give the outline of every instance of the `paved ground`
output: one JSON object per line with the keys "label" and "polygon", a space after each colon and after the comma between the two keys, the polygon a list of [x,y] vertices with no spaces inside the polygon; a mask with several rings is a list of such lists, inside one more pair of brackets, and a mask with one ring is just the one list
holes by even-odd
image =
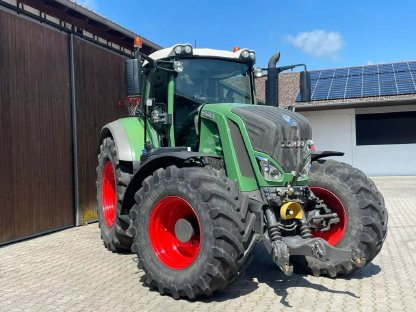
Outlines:
{"label": "paved ground", "polygon": [[245,277],[217,295],[194,302],[183,300],[174,300],[170,297],[161,295],[143,286],[141,280],[143,273],[137,269],[133,255],[112,254],[104,249],[101,242],[97,224],[67,230],[0,248],[0,311],[170,311],[274,311],[278,310],[299,311],[311,310],[316,311],[415,311],[416,303],[416,213],[416,178],[390,178],[374,178],[385,197],[390,216],[388,237],[382,251],[371,264],[347,278],[334,279],[297,275],[289,278],[280,273],[262,248],[257,248],[255,258]]}

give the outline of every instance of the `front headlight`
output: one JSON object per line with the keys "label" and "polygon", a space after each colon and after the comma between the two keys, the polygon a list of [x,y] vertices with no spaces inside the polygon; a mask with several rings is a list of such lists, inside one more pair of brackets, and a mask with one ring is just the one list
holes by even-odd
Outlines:
{"label": "front headlight", "polygon": [[183,55],[192,54],[193,50],[191,45],[190,44],[186,44],[184,45],[180,44],[175,46],[174,45],[173,51],[174,55]]}
{"label": "front headlight", "polygon": [[268,180],[280,180],[282,175],[281,174],[281,173],[277,168],[270,164],[267,158],[260,156],[256,156],[257,161],[259,165],[260,170],[263,177]]}
{"label": "front headlight", "polygon": [[249,51],[247,50],[243,50],[240,55],[240,57],[244,58],[248,58],[249,56]]}

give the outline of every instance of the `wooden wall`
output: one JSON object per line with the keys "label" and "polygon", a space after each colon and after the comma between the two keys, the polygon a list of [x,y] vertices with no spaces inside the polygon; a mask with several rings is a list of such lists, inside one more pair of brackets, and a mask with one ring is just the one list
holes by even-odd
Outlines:
{"label": "wooden wall", "polygon": [[[124,62],[125,56],[75,36],[74,47],[75,90],[77,149],[77,155],[74,159],[71,97],[70,50],[70,37],[68,33],[4,10],[0,9],[0,211],[0,245],[12,241],[50,231],[96,220],[96,174],[98,141],[101,128],[107,123],[121,117],[127,116],[127,109],[117,105],[119,99],[124,98]],[[74,169],[78,161],[79,205],[78,222],[77,222]]]}
{"label": "wooden wall", "polygon": [[111,52],[76,37],[74,46],[75,54],[75,65],[77,116],[78,149],[79,187],[80,193],[79,197],[80,207],[80,223],[90,222],[97,219],[96,208],[96,177],[97,155],[98,140],[101,129],[106,124],[116,119],[127,115],[127,108],[116,105],[120,99],[124,97],[124,61],[125,57]]}
{"label": "wooden wall", "polygon": [[70,226],[74,224],[72,165],[71,107],[70,107],[68,36],[64,33],[58,32],[1,10],[0,11],[0,162],[0,243],[59,228]]}

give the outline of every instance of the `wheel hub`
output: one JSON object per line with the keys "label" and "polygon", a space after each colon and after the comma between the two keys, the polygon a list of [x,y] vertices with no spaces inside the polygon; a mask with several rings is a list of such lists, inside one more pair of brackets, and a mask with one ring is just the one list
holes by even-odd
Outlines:
{"label": "wheel hub", "polygon": [[346,210],[343,204],[339,198],[335,194],[329,190],[321,187],[311,187],[312,192],[318,197],[323,200],[326,205],[335,213],[338,215],[339,221],[338,223],[332,225],[328,231],[322,232],[316,231],[312,231],[312,235],[315,237],[319,237],[324,239],[332,246],[336,246],[342,239],[345,233],[347,226],[347,219]]}
{"label": "wheel hub", "polygon": [[195,233],[192,224],[187,220],[183,218],[180,218],[176,223],[174,228],[176,237],[180,242],[185,243],[189,241]]}
{"label": "wheel hub", "polygon": [[149,233],[149,239],[156,257],[166,266],[172,269],[181,270],[191,266],[198,256],[200,249],[202,237],[201,232],[201,227],[198,216],[190,204],[184,199],[178,196],[166,196],[157,202],[150,215],[148,227]]}

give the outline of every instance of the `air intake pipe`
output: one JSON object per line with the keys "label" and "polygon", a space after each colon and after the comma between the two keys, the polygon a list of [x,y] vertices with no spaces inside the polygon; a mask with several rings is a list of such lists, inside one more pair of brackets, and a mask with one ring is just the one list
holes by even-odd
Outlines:
{"label": "air intake pipe", "polygon": [[279,101],[278,97],[279,95],[279,91],[278,89],[279,85],[278,78],[280,70],[276,67],[276,65],[280,58],[280,52],[278,52],[271,57],[268,63],[268,72],[265,89],[266,95],[266,105],[273,106],[279,106]]}

